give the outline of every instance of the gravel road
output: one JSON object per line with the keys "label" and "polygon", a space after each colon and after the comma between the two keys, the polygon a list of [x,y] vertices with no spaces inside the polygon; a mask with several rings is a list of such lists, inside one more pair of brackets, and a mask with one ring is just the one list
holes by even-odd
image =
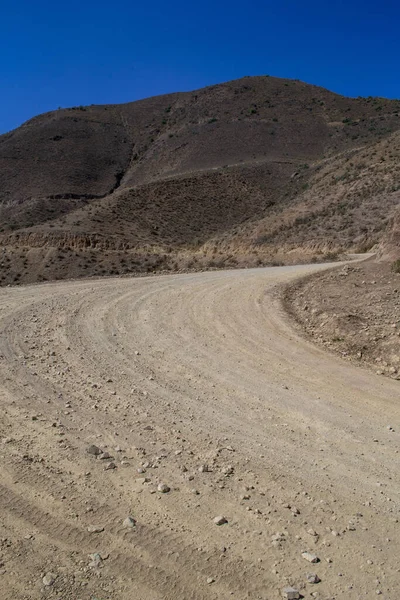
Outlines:
{"label": "gravel road", "polygon": [[[134,279],[105,279],[0,289],[0,584],[4,600],[51,598],[66,600],[272,599],[281,597],[282,589],[291,585],[307,598],[397,598],[400,579],[399,490],[400,382],[382,378],[344,362],[298,336],[279,302],[281,286],[301,276],[330,265],[303,266],[162,276]],[[318,556],[319,562],[311,565],[301,554],[307,552]]]}

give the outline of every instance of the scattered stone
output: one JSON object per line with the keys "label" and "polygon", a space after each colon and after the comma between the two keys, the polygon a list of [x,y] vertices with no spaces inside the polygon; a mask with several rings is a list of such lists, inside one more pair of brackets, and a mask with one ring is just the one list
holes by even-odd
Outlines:
{"label": "scattered stone", "polygon": [[213,520],[213,521],[216,525],[220,526],[229,522],[227,520],[224,516],[216,516]]}
{"label": "scattered stone", "polygon": [[56,575],[50,572],[49,572],[43,577],[42,581],[45,586],[48,587],[53,585],[56,579]]}
{"label": "scattered stone", "polygon": [[303,552],[302,555],[302,557],[306,560],[311,563],[318,563],[320,559],[315,555],[311,553],[307,552]]}
{"label": "scattered stone", "polygon": [[87,529],[88,532],[91,533],[100,533],[104,531],[104,527],[98,526],[89,526]]}
{"label": "scattered stone", "polygon": [[136,524],[136,520],[133,517],[129,516],[123,521],[123,526],[126,528],[134,528]]}
{"label": "scattered stone", "polygon": [[166,493],[170,492],[170,487],[168,485],[160,483],[157,488],[157,490],[161,493]]}
{"label": "scattered stone", "polygon": [[209,466],[206,464],[204,464],[200,466],[198,470],[200,473],[204,473],[209,472]]}
{"label": "scattered stone", "polygon": [[282,596],[288,600],[297,600],[300,598],[300,594],[298,590],[295,588],[291,587],[287,587],[282,590]]}
{"label": "scattered stone", "polygon": [[207,580],[207,584],[211,584],[215,582],[215,579],[211,577],[208,577]]}
{"label": "scattered stone", "polygon": [[90,445],[87,449],[87,453],[92,454],[90,455],[99,456],[101,453],[102,455],[102,450],[98,447],[95,445]]}
{"label": "scattered stone", "polygon": [[308,582],[312,584],[316,584],[320,582],[321,581],[317,574],[311,573],[307,573],[306,576]]}
{"label": "scattered stone", "polygon": [[103,560],[100,554],[99,553],[95,553],[88,556],[92,559],[88,566],[91,568],[99,568],[101,565]]}
{"label": "scattered stone", "polygon": [[337,537],[341,534],[335,530],[331,530],[331,534],[335,537]]}
{"label": "scattered stone", "polygon": [[115,463],[113,462],[108,463],[105,467],[105,470],[112,470],[117,468]]}
{"label": "scattered stone", "polygon": [[307,533],[312,536],[315,537],[319,536],[318,535],[316,531],[313,529],[311,528],[307,530]]}
{"label": "scattered stone", "polygon": [[222,473],[226,475],[230,475],[234,473],[234,467],[232,466],[228,466],[222,469]]}
{"label": "scattered stone", "polygon": [[110,459],[111,457],[111,456],[108,452],[104,451],[106,452],[103,452],[97,457],[101,460]]}

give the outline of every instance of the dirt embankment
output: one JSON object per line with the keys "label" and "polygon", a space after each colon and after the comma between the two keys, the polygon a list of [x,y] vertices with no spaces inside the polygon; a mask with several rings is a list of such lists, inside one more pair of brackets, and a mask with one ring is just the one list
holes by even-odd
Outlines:
{"label": "dirt embankment", "polygon": [[352,264],[327,272],[319,273],[292,285],[285,291],[285,305],[298,323],[314,341],[339,354],[347,360],[353,360],[372,368],[377,374],[384,375],[400,380],[400,274],[393,271],[392,263],[369,261],[356,264]]}

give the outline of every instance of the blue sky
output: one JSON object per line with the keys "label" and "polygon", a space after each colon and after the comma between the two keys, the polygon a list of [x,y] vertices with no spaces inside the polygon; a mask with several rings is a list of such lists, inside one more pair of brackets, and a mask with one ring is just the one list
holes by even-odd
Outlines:
{"label": "blue sky", "polygon": [[400,97],[399,57],[400,53],[400,2],[392,0],[336,0],[332,2],[284,0],[274,2],[223,0],[195,2],[179,0],[138,2],[134,0],[71,0],[64,2],[45,0],[2,0],[0,8],[1,30],[0,45],[0,134],[10,130],[36,114],[57,108],[84,104],[124,102],[158,94],[195,89],[207,85],[248,75],[266,74],[299,79],[320,85],[345,95]]}

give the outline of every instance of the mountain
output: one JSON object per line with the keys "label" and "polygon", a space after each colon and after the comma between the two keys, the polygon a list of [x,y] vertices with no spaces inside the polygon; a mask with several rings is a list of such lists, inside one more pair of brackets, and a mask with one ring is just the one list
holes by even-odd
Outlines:
{"label": "mountain", "polygon": [[187,93],[169,94],[126,104],[62,109],[35,117],[14,131],[0,136],[0,280],[2,284],[72,277],[190,268],[286,263],[318,259],[348,250],[366,250],[379,243],[400,199],[400,175],[398,170],[400,147],[400,101],[377,98],[347,98],[303,82],[263,76],[249,77]]}

